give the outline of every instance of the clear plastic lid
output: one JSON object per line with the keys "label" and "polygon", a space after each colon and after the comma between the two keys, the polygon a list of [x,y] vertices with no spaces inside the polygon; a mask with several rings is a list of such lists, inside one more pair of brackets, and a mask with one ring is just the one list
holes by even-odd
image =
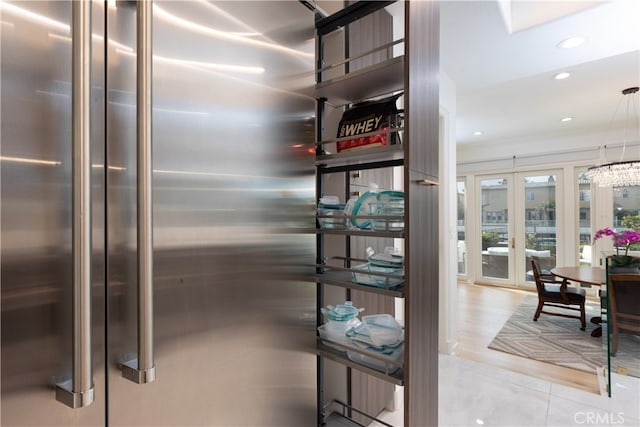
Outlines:
{"label": "clear plastic lid", "polygon": [[355,317],[361,312],[364,311],[364,308],[358,308],[352,305],[352,301],[347,301],[343,304],[340,304],[335,306],[331,305],[327,305],[327,307],[320,310],[327,318],[331,320],[342,321],[346,321]]}
{"label": "clear plastic lid", "polygon": [[336,205],[340,204],[340,200],[338,196],[330,195],[326,195],[319,198],[319,204],[330,205]]}
{"label": "clear plastic lid", "polygon": [[368,247],[366,250],[368,261],[373,265],[381,266],[386,267],[402,267],[404,262],[404,258],[400,249],[393,247],[389,246],[384,248],[384,253],[376,253],[372,247]]}

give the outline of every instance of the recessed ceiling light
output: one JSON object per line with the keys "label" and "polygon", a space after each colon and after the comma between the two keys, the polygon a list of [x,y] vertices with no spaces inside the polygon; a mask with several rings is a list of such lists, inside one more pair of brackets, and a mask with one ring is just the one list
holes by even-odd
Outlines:
{"label": "recessed ceiling light", "polygon": [[566,49],[574,48],[584,43],[585,39],[581,37],[571,37],[560,42],[556,45],[556,47]]}
{"label": "recessed ceiling light", "polygon": [[477,136],[479,136],[483,134],[481,131],[475,131],[473,134]]}
{"label": "recessed ceiling light", "polygon": [[562,118],[561,121],[562,122],[567,122],[572,120],[574,118],[570,117],[564,117],[566,118]]}
{"label": "recessed ceiling light", "polygon": [[563,72],[556,74],[554,77],[554,79],[560,80],[568,78],[571,74],[567,72]]}

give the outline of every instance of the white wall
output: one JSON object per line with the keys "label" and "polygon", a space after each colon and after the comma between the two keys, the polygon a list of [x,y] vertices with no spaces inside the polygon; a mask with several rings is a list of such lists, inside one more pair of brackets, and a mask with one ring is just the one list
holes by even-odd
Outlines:
{"label": "white wall", "polygon": [[[596,131],[558,135],[547,135],[489,142],[461,144],[457,148],[457,155],[458,175],[463,175],[470,172],[489,172],[541,164],[548,165],[565,165],[569,163],[579,166],[592,166],[599,163],[619,161],[622,152],[623,128],[604,132]],[[627,140],[624,159],[640,158],[640,146],[637,140]]]}
{"label": "white wall", "polygon": [[452,354],[457,343],[456,333],[457,303],[457,203],[456,176],[456,88],[454,82],[441,71],[440,76],[440,142],[439,151],[440,191],[439,224],[440,228],[439,297],[439,352]]}

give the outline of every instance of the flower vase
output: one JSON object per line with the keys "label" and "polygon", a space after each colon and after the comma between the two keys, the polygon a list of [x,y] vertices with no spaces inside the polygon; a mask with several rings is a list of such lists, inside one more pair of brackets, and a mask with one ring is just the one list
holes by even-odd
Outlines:
{"label": "flower vase", "polygon": [[626,267],[630,266],[633,261],[633,257],[626,255],[611,255],[610,258],[611,259],[610,266],[613,267]]}
{"label": "flower vase", "polygon": [[610,255],[608,263],[608,273],[619,274],[640,274],[640,258],[626,255]]}

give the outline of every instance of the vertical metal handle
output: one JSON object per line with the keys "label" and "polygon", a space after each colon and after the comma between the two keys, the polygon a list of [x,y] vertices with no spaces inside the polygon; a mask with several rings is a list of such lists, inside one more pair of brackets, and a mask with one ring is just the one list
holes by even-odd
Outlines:
{"label": "vertical metal handle", "polygon": [[70,380],[56,384],[56,399],[73,409],[87,406],[94,401],[94,389],[92,373],[91,334],[91,164],[90,152],[91,52],[91,0],[72,1],[72,143],[73,147],[72,174],[73,185],[72,196],[72,245],[73,267],[72,300],[73,319],[72,344],[72,376]]}
{"label": "vertical metal handle", "polygon": [[123,377],[140,384],[151,382],[155,379],[155,370],[153,344],[153,250],[152,205],[152,15],[152,0],[138,0],[137,5],[137,242],[138,252],[137,256],[138,272],[137,278],[138,338],[137,357],[122,364]]}

